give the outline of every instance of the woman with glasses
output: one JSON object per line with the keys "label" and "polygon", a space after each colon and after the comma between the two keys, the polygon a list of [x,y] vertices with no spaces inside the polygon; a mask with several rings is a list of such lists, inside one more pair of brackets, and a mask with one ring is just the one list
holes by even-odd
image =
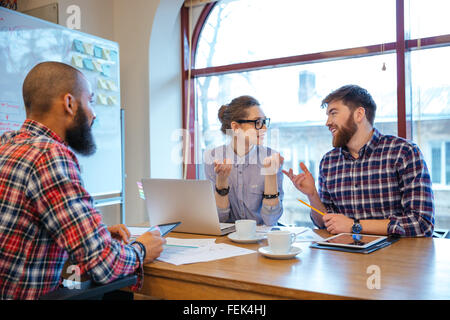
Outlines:
{"label": "woman with glasses", "polygon": [[207,178],[212,181],[215,186],[215,196],[220,222],[233,222],[240,219],[251,219],[256,220],[257,224],[275,225],[283,212],[282,204],[283,194],[282,185],[283,175],[281,171],[283,160],[279,153],[262,145],[270,120],[265,115],[256,99],[249,96],[242,96],[232,100],[229,104],[223,106],[219,109],[218,116],[222,124],[221,131],[230,137],[230,143],[205,152],[205,173]]}

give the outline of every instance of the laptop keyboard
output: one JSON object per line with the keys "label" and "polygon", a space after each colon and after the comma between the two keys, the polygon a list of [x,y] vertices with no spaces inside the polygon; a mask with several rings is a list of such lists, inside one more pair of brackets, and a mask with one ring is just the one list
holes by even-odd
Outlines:
{"label": "laptop keyboard", "polygon": [[220,228],[221,230],[224,229],[234,226],[234,223],[220,223]]}

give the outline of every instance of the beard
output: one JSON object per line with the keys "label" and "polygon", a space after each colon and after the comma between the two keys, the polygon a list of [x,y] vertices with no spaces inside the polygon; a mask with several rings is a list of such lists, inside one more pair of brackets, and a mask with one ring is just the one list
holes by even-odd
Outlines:
{"label": "beard", "polygon": [[353,112],[349,117],[346,123],[341,127],[335,127],[337,130],[336,134],[333,138],[333,142],[332,140],[333,147],[342,148],[346,146],[357,130],[357,125],[353,119]]}
{"label": "beard", "polygon": [[96,145],[92,134],[91,125],[89,124],[87,116],[80,104],[79,103],[80,107],[78,109],[74,119],[74,125],[66,131],[66,141],[70,148],[71,148],[76,152],[82,155],[87,156],[94,154],[96,150]]}

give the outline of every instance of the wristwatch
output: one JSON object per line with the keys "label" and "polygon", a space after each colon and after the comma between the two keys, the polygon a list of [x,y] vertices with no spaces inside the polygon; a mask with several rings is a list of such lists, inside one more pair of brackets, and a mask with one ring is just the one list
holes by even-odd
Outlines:
{"label": "wristwatch", "polygon": [[218,189],[217,186],[215,188],[217,193],[222,196],[226,196],[229,192],[230,190],[230,186],[227,187],[229,188],[222,189]]}
{"label": "wristwatch", "polygon": [[351,233],[357,234],[361,233],[362,229],[362,227],[360,223],[359,219],[354,219],[354,223],[351,230],[353,232]]}

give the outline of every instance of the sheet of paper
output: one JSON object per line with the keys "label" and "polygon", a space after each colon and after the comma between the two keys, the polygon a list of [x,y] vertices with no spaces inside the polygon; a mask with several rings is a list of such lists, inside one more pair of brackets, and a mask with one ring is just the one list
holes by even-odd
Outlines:
{"label": "sheet of paper", "polygon": [[135,237],[139,236],[143,234],[151,228],[149,227],[128,227],[127,225],[128,230],[129,230],[131,235]]}
{"label": "sheet of paper", "polygon": [[167,245],[164,246],[164,249],[160,256],[157,260],[163,261],[171,264],[178,265],[209,261],[227,258],[247,254],[253,253],[256,251],[222,243],[220,244],[216,244],[214,239],[189,239],[167,238]]}
{"label": "sheet of paper", "polygon": [[166,238],[167,242],[166,245],[172,245],[177,246],[175,245],[184,246],[188,246],[203,247],[210,246],[215,244],[215,238],[201,239],[184,239],[178,238],[168,237]]}
{"label": "sheet of paper", "polygon": [[322,241],[323,239],[323,238],[315,233],[312,229],[308,228],[307,228],[308,230],[298,235],[295,242],[313,242]]}

